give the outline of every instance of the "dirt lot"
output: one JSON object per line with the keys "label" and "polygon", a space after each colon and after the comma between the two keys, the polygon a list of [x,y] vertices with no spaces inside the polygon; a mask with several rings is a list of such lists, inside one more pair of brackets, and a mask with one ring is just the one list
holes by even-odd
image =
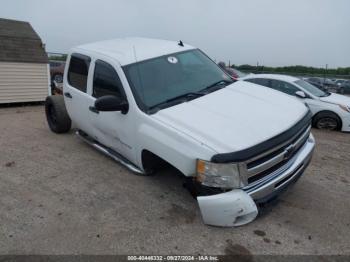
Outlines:
{"label": "dirt lot", "polygon": [[0,254],[197,254],[231,254],[242,252],[254,254],[350,254],[350,165],[350,134],[312,130],[318,142],[316,151],[311,165],[296,185],[287,192],[271,210],[250,224],[239,228],[219,228],[206,226],[202,223],[197,203],[182,186],[183,179],[172,170],[150,177],[136,176],[82,142],[73,134],[57,135],[49,132],[44,116],[43,107],[39,106],[17,108],[0,108],[0,246]]}

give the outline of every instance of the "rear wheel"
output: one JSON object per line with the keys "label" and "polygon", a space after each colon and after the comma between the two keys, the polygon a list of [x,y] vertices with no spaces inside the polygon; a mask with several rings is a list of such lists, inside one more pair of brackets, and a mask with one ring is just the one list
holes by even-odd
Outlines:
{"label": "rear wheel", "polygon": [[52,95],[54,96],[49,96],[46,98],[45,105],[45,109],[47,121],[49,126],[51,130],[52,131],[56,133],[65,133],[69,131],[71,127],[71,120],[68,114],[64,103],[64,99],[63,96],[59,95]]}
{"label": "rear wheel", "polygon": [[331,112],[322,112],[318,114],[317,114],[314,119],[313,122],[315,127],[319,129],[334,130],[339,130],[341,127],[341,121],[339,117],[335,114]]}

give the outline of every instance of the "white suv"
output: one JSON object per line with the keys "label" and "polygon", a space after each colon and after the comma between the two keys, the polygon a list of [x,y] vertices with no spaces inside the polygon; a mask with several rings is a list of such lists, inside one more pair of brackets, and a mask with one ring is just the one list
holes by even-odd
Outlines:
{"label": "white suv", "polygon": [[187,186],[197,198],[204,222],[211,225],[222,226],[236,226],[248,223],[256,217],[258,212],[257,205],[266,202],[275,197],[303,174],[311,159],[315,143],[311,132],[311,114],[305,105],[285,95],[242,81],[235,82],[219,67],[200,50],[189,45],[179,42],[139,38],[126,38],[83,45],[75,48],[70,51],[64,76],[63,96],[49,96],[46,101],[47,120],[52,131],[59,133],[70,131],[72,121],[80,137],[97,149],[110,156],[136,173],[145,175],[153,173],[163,163],[170,164],[188,178]]}

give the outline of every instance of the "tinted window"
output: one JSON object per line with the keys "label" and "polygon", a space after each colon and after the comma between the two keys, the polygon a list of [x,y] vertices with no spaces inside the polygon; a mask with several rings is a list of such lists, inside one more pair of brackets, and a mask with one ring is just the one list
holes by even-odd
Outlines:
{"label": "tinted window", "polygon": [[169,106],[166,101],[191,93],[199,92],[209,86],[223,81],[228,83],[232,82],[229,76],[218,66],[199,50],[184,51],[186,52],[175,53],[159,57],[125,66],[124,70],[138,104],[144,110],[149,110],[157,107],[163,103],[165,103],[164,107]]}
{"label": "tinted window", "polygon": [[293,83],[295,83],[303,88],[307,91],[316,96],[321,97],[326,96],[326,93],[320,89],[309,83],[305,81],[301,80],[298,80]]}
{"label": "tinted window", "polygon": [[95,69],[93,83],[93,93],[92,95],[97,98],[103,96],[107,95],[122,96],[122,85],[117,73],[113,67],[107,63],[100,60],[98,60],[95,64]]}
{"label": "tinted window", "polygon": [[254,78],[256,79],[251,79],[245,80],[259,85],[260,85],[268,87],[270,87],[270,81],[269,79],[259,78]]}
{"label": "tinted window", "polygon": [[296,92],[301,90],[299,89],[293,85],[283,81],[275,80],[271,80],[271,88],[282,92],[291,95],[295,95]]}
{"label": "tinted window", "polygon": [[83,92],[86,92],[87,86],[87,81],[88,73],[90,62],[90,58],[86,56],[78,54],[73,54],[71,57],[68,73],[68,83],[73,87]]}

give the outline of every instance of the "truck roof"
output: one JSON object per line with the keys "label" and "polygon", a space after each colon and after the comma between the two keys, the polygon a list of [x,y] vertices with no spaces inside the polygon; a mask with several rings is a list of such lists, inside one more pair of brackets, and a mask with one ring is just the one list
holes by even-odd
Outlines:
{"label": "truck roof", "polygon": [[133,37],[129,38],[122,38],[110,40],[103,41],[81,45],[77,47],[72,49],[71,52],[75,52],[81,50],[98,53],[104,55],[108,56],[117,60],[122,66],[164,55],[172,53],[195,49],[191,46],[184,43],[181,47],[177,41],[172,41],[156,39]]}

